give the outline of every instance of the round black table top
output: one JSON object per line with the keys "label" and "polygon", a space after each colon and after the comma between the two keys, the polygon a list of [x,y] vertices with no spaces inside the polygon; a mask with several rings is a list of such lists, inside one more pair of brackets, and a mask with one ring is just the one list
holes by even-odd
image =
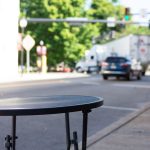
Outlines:
{"label": "round black table top", "polygon": [[56,95],[52,96],[44,96],[32,97],[20,98],[0,99],[0,116],[12,116],[31,115],[36,115],[51,114],[64,113],[78,111],[87,111],[97,107],[99,107],[103,105],[103,99],[100,97],[87,96],[73,95]]}

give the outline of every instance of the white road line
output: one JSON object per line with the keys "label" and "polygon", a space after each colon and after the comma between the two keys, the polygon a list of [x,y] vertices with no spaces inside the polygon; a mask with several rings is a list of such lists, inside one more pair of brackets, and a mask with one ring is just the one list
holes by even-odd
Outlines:
{"label": "white road line", "polygon": [[138,88],[145,88],[150,89],[150,85],[143,85],[129,84],[113,84],[113,86],[125,87]]}
{"label": "white road line", "polygon": [[133,111],[137,111],[139,109],[133,108],[122,107],[110,106],[104,106],[106,105],[102,106],[102,108],[112,109],[119,110]]}

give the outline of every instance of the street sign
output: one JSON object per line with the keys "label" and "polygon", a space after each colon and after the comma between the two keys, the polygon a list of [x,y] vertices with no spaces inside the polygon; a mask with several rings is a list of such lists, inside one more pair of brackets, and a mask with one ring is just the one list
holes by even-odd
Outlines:
{"label": "street sign", "polygon": [[107,27],[115,27],[116,23],[115,24],[116,19],[113,17],[108,17],[107,20]]}
{"label": "street sign", "polygon": [[35,40],[29,35],[28,35],[23,39],[23,43],[22,43],[24,48],[26,51],[30,51],[33,47],[35,44]]}

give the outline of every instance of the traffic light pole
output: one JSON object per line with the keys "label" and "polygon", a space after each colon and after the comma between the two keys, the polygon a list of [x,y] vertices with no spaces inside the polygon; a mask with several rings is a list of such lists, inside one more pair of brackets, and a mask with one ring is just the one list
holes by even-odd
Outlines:
{"label": "traffic light pole", "polygon": [[29,18],[26,20],[30,23],[36,23],[34,22],[40,23],[44,23],[57,22],[61,22],[76,23],[82,23],[80,24],[85,23],[108,23],[123,24],[140,24],[140,23],[144,24],[148,24],[148,22],[134,21],[130,21],[120,20],[110,21],[103,19],[92,19],[94,20],[88,19],[75,19],[77,18],[73,19],[57,19],[41,18]]}

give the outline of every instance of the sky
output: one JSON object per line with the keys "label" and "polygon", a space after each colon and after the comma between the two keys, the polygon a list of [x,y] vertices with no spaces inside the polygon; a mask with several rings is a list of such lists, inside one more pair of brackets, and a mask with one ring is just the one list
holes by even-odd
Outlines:
{"label": "sky", "polygon": [[[120,4],[131,8],[131,11],[134,13],[140,13],[143,9],[149,12],[150,12],[150,0],[118,0],[118,4],[119,2]],[[86,0],[87,5],[87,9],[89,7],[92,1],[93,0]]]}
{"label": "sky", "polygon": [[[143,22],[139,24],[143,26],[148,26],[148,23],[150,19],[150,0],[119,0],[119,3],[124,6],[129,7],[131,12],[133,15],[132,15],[132,21],[138,21]],[[136,15],[135,16],[134,14],[138,14]]]}
{"label": "sky", "polygon": [[[143,26],[148,26],[148,23],[150,19],[150,0],[118,0],[117,6],[118,4],[123,6],[131,8],[130,9],[130,11],[132,15],[132,21],[142,22],[139,24]],[[93,0],[86,0],[87,5],[87,9],[89,8],[92,1]],[[112,0],[108,0],[110,1]]]}
{"label": "sky", "polygon": [[150,12],[150,0],[119,0],[120,4],[127,6],[129,6],[131,8],[131,12],[134,13],[140,13],[143,9],[149,12]]}

